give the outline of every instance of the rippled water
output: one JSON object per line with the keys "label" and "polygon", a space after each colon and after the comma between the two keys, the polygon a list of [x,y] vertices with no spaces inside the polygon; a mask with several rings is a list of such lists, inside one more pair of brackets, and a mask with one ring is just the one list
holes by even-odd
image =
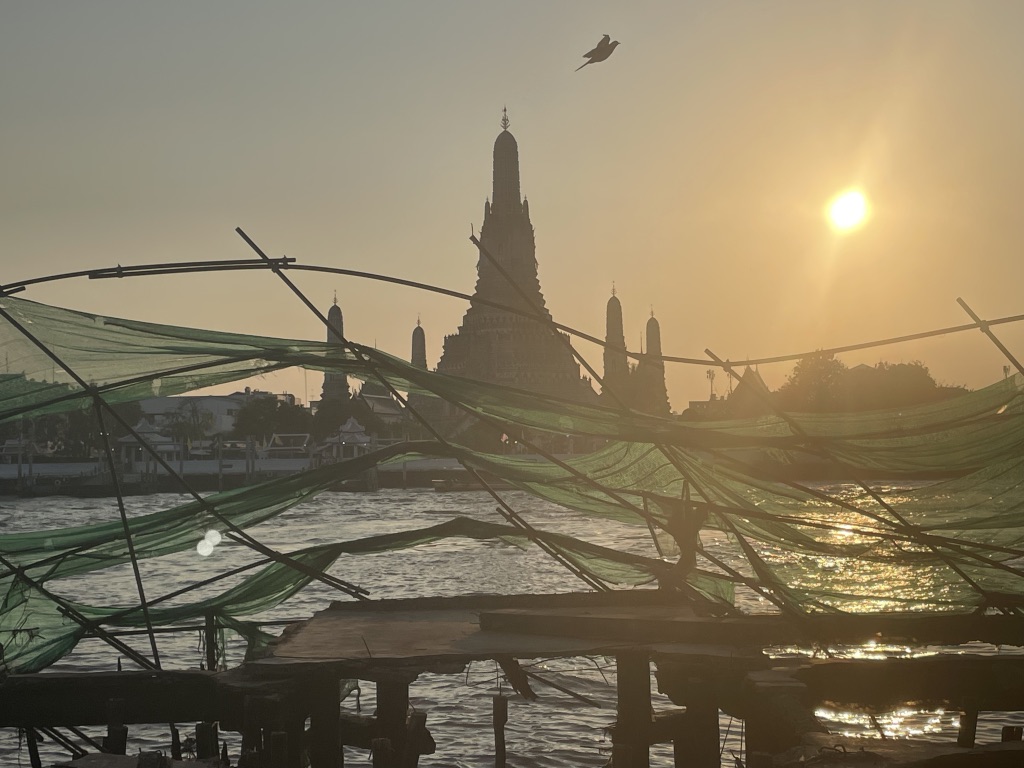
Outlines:
{"label": "rippled water", "polygon": [[[475,593],[519,593],[579,590],[585,586],[537,549],[521,549],[503,542],[480,542],[454,539],[398,552],[342,557],[330,572],[369,590],[373,599]],[[598,709],[546,686],[537,686],[540,699],[532,704],[514,696],[510,701],[506,740],[510,766],[531,767],[603,766],[611,746],[603,731],[615,718],[614,662],[606,658],[536,661],[532,669],[600,704]],[[369,494],[324,494],[250,531],[263,543],[283,551],[329,542],[434,525],[459,514],[499,522],[493,503],[483,493],[437,493],[427,490],[387,490]],[[493,662],[480,662],[459,675],[423,675],[410,687],[411,705],[428,712],[428,725],[438,744],[437,754],[420,759],[421,766],[493,766],[491,698],[500,682]],[[117,519],[114,499],[0,499],[0,532],[70,526]],[[603,545],[651,554],[647,529],[590,520],[520,493],[509,493],[509,502],[538,528],[573,534]],[[148,600],[190,583],[256,559],[249,549],[225,540],[206,558],[193,551],[140,563]],[[838,732],[877,737],[878,728],[894,736],[913,736],[947,740],[955,738],[958,713],[903,711],[870,719],[865,714],[822,711],[818,714]],[[138,599],[130,566],[59,582],[59,593],[71,599],[114,606]],[[337,599],[349,599],[316,582],[286,604],[257,618],[268,620],[305,618]],[[196,632],[158,638],[164,668],[197,667],[204,655]],[[118,655],[104,643],[94,640],[84,642],[54,670],[115,670]],[[166,727],[131,728],[129,749],[169,749]],[[185,497],[157,495],[127,499],[130,514],[141,514],[179,504]],[[28,760],[13,730],[0,731],[0,757],[5,765]],[[740,725],[722,716],[724,757],[742,750]],[[997,740],[1001,718],[983,715],[979,727],[979,740]],[[652,765],[672,765],[670,746],[652,748]],[[347,749],[346,765],[371,765],[366,751]],[[365,713],[374,707],[373,685],[366,683],[358,699]],[[236,641],[229,644],[229,665],[241,662],[242,646]],[[149,655],[148,639],[134,636],[129,643]],[[655,709],[673,706],[666,698],[654,693]],[[48,760],[66,756],[44,744]],[[219,593],[233,582],[221,582],[205,594]],[[233,754],[237,752],[237,737],[225,734]],[[795,653],[797,649],[779,649],[780,656]],[[996,652],[992,647],[978,647],[976,652]],[[181,598],[190,602],[203,592]],[[352,697],[343,706],[355,709]],[[853,656],[865,649],[847,649]]]}

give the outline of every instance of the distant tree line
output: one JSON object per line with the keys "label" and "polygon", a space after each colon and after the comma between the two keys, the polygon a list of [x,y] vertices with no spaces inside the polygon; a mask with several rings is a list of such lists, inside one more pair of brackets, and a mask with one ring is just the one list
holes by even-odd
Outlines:
{"label": "distant tree line", "polygon": [[[751,393],[738,386],[733,396],[716,402],[716,407],[700,415],[687,411],[683,418],[726,418],[751,416],[776,411],[805,413],[854,412],[891,409],[931,403],[966,394],[969,390],[963,385],[939,385],[921,360],[904,363],[881,362],[873,366],[860,365],[850,368],[830,354],[815,353],[799,360],[783,385],[773,392]],[[251,437],[265,443],[274,433],[310,433],[318,442],[336,432],[350,418],[355,418],[368,433],[391,437],[388,429],[373,412],[362,397],[356,396],[322,401],[314,415],[304,407],[275,397],[255,397],[238,410],[231,438],[242,439]],[[92,407],[63,413],[46,415],[0,424],[0,440],[17,439],[32,443],[51,456],[67,459],[95,458],[104,447],[103,436]],[[183,442],[211,437],[213,416],[196,402],[184,399],[177,411],[169,416],[161,432]],[[143,414],[138,402],[112,406],[126,423],[136,425]],[[104,423],[112,443],[129,433],[117,420],[106,413]]]}
{"label": "distant tree line", "polygon": [[274,398],[266,397],[253,399],[240,409],[236,415],[232,436],[236,438],[253,437],[265,442],[274,434],[308,433],[319,442],[335,432],[352,417],[370,434],[383,435],[386,430],[384,426],[362,398],[357,396],[322,400],[314,413],[301,406]]}
{"label": "distant tree line", "polygon": [[758,392],[744,379],[730,397],[711,403],[712,407],[701,413],[686,412],[683,418],[708,418],[713,419],[747,417],[779,411],[797,413],[857,412],[894,409],[937,402],[962,395],[970,391],[964,386],[938,384],[925,364],[918,360],[907,363],[880,362],[873,366],[860,365],[850,368],[831,354],[814,353],[798,361],[784,383],[774,392],[762,387]]}
{"label": "distant tree line", "polygon": [[[66,459],[85,459],[94,458],[104,450],[104,438],[94,410],[91,406],[62,413],[23,418],[0,424],[0,441],[21,440],[27,451],[30,444],[50,455]],[[109,439],[116,452],[117,440],[128,434],[128,430],[109,413],[104,412],[104,425]],[[133,426],[140,420],[141,409],[138,403],[125,403],[111,406],[123,421]]]}
{"label": "distant tree line", "polygon": [[799,360],[785,382],[774,394],[775,403],[781,410],[807,412],[853,412],[890,409],[936,402],[968,393],[967,387],[940,385],[935,381],[927,367],[920,361],[905,363],[880,362],[874,366],[860,365],[850,368],[830,354],[814,354]]}

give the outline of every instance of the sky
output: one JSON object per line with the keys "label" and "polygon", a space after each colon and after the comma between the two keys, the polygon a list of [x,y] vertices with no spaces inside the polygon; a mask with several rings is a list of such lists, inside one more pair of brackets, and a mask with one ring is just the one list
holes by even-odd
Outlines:
{"label": "sky", "polygon": [[[289,255],[304,263],[380,272],[472,293],[477,255],[469,240],[491,188],[491,152],[504,106],[519,144],[522,190],[530,201],[542,290],[556,320],[602,337],[606,304],[613,282],[624,309],[627,344],[636,350],[651,310],[660,321],[664,353],[705,359],[705,350],[734,361],[810,351],[968,323],[957,296],[987,319],[1024,313],[1024,45],[1024,2],[898,2],[460,2],[97,2],[12,2],[0,3],[0,284],[70,270],[170,261],[247,258],[254,255],[233,230],[240,226],[271,256]],[[114,316],[283,337],[323,339],[320,322],[269,272],[104,281],[70,280],[27,290],[25,298]],[[325,311],[337,293],[349,338],[408,358],[417,316],[425,329],[431,366],[466,309],[458,300],[350,278],[294,273],[293,280]],[[1005,359],[980,332],[844,355],[846,364],[923,361],[943,384],[981,387],[1002,377]],[[864,190],[870,218],[856,231],[838,234],[823,213],[833,195],[852,186]],[[666,378],[674,411],[711,394],[705,366],[670,365]],[[291,372],[253,385],[316,400],[321,376]],[[608,61],[573,71],[605,32],[621,42]],[[1013,352],[1024,357],[1024,323],[995,329]],[[792,365],[761,366],[770,387],[781,385]],[[583,342],[579,351],[599,365],[601,350]],[[721,373],[714,384],[719,395],[728,389]]]}

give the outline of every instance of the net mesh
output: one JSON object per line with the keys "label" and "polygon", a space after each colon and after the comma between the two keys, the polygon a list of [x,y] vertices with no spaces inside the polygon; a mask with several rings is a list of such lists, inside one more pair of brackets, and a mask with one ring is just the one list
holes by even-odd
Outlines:
{"label": "net mesh", "polygon": [[[244,531],[379,463],[446,455],[528,493],[590,518],[650,527],[650,553],[622,552],[561,534],[457,518],[430,528],[333,543],[256,561],[244,580],[214,597],[167,606],[158,599],[148,605],[150,621],[164,626],[214,615],[258,644],[266,638],[242,619],[280,604],[343,555],[398,550],[449,537],[537,543],[589,577],[620,586],[656,584],[720,607],[734,605],[737,587],[753,590],[775,605],[789,611],[1020,610],[1021,589],[1024,380],[1019,375],[944,402],[892,412],[781,415],[729,422],[686,422],[578,402],[427,371],[371,347],[269,338],[137,322],[62,309],[7,296],[0,299],[0,333],[8,371],[0,377],[0,422],[187,392],[293,366],[382,381],[403,392],[437,399],[508,432],[526,430],[601,439],[601,449],[564,460],[489,454],[445,441],[408,443],[245,488],[220,493],[127,521],[137,559],[160,557],[190,548],[209,529]],[[0,638],[8,671],[36,671],[62,657],[88,632],[145,625],[142,605],[89,605],[60,598],[61,579],[127,563],[131,557],[122,519],[89,526],[0,535]],[[826,491],[773,477],[764,470],[765,457],[777,463],[828,459],[856,479],[879,473],[941,473],[950,479],[918,487],[852,483]]]}

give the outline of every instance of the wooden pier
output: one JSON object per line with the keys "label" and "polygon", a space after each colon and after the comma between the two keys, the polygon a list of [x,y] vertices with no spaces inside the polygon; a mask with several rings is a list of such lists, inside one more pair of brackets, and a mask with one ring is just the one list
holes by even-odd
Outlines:
{"label": "wooden pier", "polygon": [[[196,722],[197,758],[218,759],[217,730],[242,733],[242,747],[271,768],[299,768],[305,752],[313,768],[336,768],[344,764],[343,745],[374,749],[374,768],[408,768],[434,749],[427,713],[409,714],[409,688],[421,673],[459,673],[472,661],[497,660],[514,690],[533,694],[517,660],[602,655],[616,658],[618,717],[609,723],[614,768],[647,767],[651,744],[673,742],[674,765],[703,768],[720,765],[719,712],[745,721],[748,765],[795,765],[814,757],[821,765],[842,764],[844,750],[871,749],[878,766],[1024,764],[1021,741],[1012,729],[1003,745],[974,747],[977,712],[1024,710],[1024,656],[941,655],[881,661],[853,660],[773,659],[764,650],[772,645],[857,643],[867,640],[954,644],[976,639],[996,643],[1024,639],[1024,619],[1002,615],[819,616],[797,621],[779,616],[704,617],[668,593],[650,590],[555,595],[481,596],[337,603],[305,621],[288,626],[267,657],[221,673],[199,671],[13,675],[0,682],[0,726],[35,730],[107,724],[110,748],[122,750],[127,727],[139,723]],[[959,743],[925,745],[904,740],[856,742],[828,733],[813,713],[824,701],[881,712],[912,700],[963,711]],[[374,717],[341,716],[338,685],[349,678],[375,682],[378,708]],[[496,766],[503,762],[507,698],[496,695],[493,702]],[[128,758],[91,755],[66,762],[76,768],[116,768]],[[658,687],[677,707],[652,712],[652,663]]]}

